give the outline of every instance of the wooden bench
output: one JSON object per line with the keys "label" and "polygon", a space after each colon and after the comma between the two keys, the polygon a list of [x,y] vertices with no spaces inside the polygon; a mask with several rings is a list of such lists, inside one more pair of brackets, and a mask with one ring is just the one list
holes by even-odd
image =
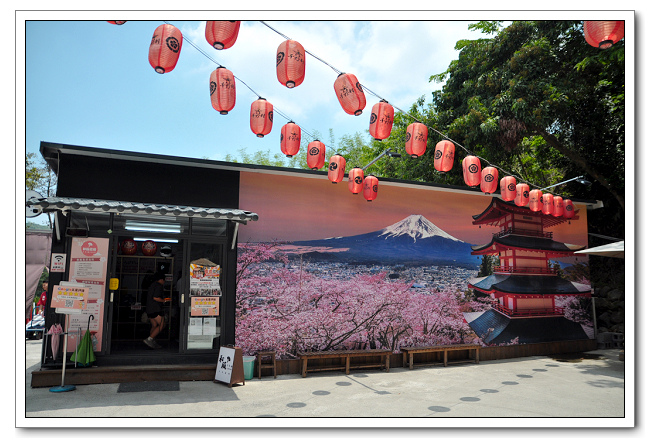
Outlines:
{"label": "wooden bench", "polygon": [[[459,344],[455,345],[425,346],[404,347],[400,347],[403,355],[403,365],[406,366],[408,361],[409,369],[413,369],[413,360],[414,354],[423,353],[430,353],[443,352],[443,360],[442,362],[445,367],[450,363],[474,362],[478,364],[479,362],[479,353],[480,345],[476,344]],[[460,351],[463,350],[467,350],[469,356],[465,359],[448,361],[448,352],[453,351]],[[419,365],[425,365],[436,364],[435,362],[433,363],[425,363]],[[474,356],[472,359],[472,352],[474,352]]]}
{"label": "wooden bench", "polygon": [[[349,374],[350,368],[366,368],[371,367],[378,368],[385,367],[387,372],[389,371],[391,350],[371,349],[369,350],[350,350],[328,351],[298,352],[302,365],[301,371],[302,377],[306,377],[307,371],[311,372],[331,370],[345,370],[346,375]],[[334,359],[345,360],[345,365],[326,365],[320,364],[308,369],[308,360]],[[382,363],[354,363],[351,365],[351,358],[359,358],[378,357],[382,358]]]}

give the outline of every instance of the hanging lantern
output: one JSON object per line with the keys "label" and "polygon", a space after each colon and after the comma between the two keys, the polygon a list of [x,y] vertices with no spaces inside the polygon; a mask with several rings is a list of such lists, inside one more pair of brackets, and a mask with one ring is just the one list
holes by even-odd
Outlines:
{"label": "hanging lantern", "polygon": [[538,189],[530,190],[529,197],[529,202],[528,206],[531,211],[537,212],[542,210],[542,191]]}
{"label": "hanging lantern", "polygon": [[428,134],[428,127],[422,123],[417,122],[415,123],[411,123],[407,128],[405,148],[406,152],[413,158],[421,157],[425,153],[426,149]]}
{"label": "hanging lantern", "polygon": [[386,100],[382,100],[373,106],[371,114],[369,130],[371,135],[377,140],[382,140],[389,137],[392,129],[394,116],[394,108]]}
{"label": "hanging lantern", "polygon": [[276,57],[276,71],[279,82],[289,88],[297,87],[304,81],[305,75],[305,52],[304,48],[299,42],[292,40],[287,40],[280,44],[277,50]]}
{"label": "hanging lantern", "polygon": [[516,190],[515,205],[520,207],[524,207],[528,205],[530,198],[530,188],[528,184],[522,183],[518,183],[516,186]]}
{"label": "hanging lantern", "polygon": [[231,71],[221,66],[211,73],[210,78],[210,95],[212,107],[220,113],[220,114],[225,115],[234,108],[236,100],[236,92],[235,79]]}
{"label": "hanging lantern", "polygon": [[346,162],[345,158],[338,154],[331,157],[328,169],[328,179],[335,184],[340,182],[343,180],[345,173],[345,168]]}
{"label": "hanging lantern", "polygon": [[349,171],[348,176],[348,188],[353,194],[357,194],[361,192],[363,188],[364,177],[364,173],[362,169],[357,166]]}
{"label": "hanging lantern", "polygon": [[155,255],[157,251],[157,247],[156,243],[152,240],[147,240],[142,243],[141,249],[144,256],[151,256]]}
{"label": "hanging lantern", "polygon": [[313,170],[319,170],[324,166],[325,156],[326,149],[324,143],[320,142],[319,140],[315,140],[308,145],[307,158],[307,163],[309,167]]}
{"label": "hanging lantern", "polygon": [[463,159],[462,164],[462,168],[464,180],[467,185],[472,187],[480,184],[481,180],[481,166],[480,159],[475,156],[469,155]]}
{"label": "hanging lantern", "polygon": [[562,197],[560,196],[554,196],[553,199],[553,210],[552,215],[556,217],[560,217],[564,215],[564,201]]}
{"label": "hanging lantern", "polygon": [[292,121],[290,121],[281,128],[281,150],[286,156],[290,158],[298,153],[300,149],[301,135],[301,130],[299,126]]}
{"label": "hanging lantern", "polygon": [[487,194],[495,193],[498,185],[498,170],[494,167],[487,167],[482,170],[481,175],[481,181],[480,185],[481,191]]}
{"label": "hanging lantern", "polygon": [[434,167],[437,171],[446,172],[450,171],[453,167],[454,160],[455,154],[455,145],[451,141],[447,140],[442,140],[436,144],[434,155]]}
{"label": "hanging lantern", "polygon": [[134,240],[129,238],[130,239],[126,239],[121,243],[120,247],[123,255],[134,255],[137,251],[137,244]]}
{"label": "hanging lantern", "polygon": [[570,199],[566,199],[562,202],[564,202],[564,210],[563,214],[564,218],[570,219],[574,217],[575,215],[575,211],[574,206],[571,200]]}
{"label": "hanging lantern", "polygon": [[250,121],[250,127],[253,133],[261,138],[270,133],[273,125],[273,105],[263,98],[260,98],[251,104]]}
{"label": "hanging lantern", "polygon": [[553,196],[554,195],[550,193],[546,193],[542,195],[542,213],[548,215],[552,215],[554,210]]}
{"label": "hanging lantern", "polygon": [[127,22],[125,21],[106,21],[109,23],[116,25],[122,25]]}
{"label": "hanging lantern", "polygon": [[509,202],[514,200],[516,196],[516,179],[512,176],[506,176],[501,179],[500,184],[500,192],[501,196],[504,201]]}
{"label": "hanging lantern", "polygon": [[340,104],[346,113],[357,116],[361,114],[366,104],[366,99],[361,85],[354,74],[341,73],[336,79],[334,85],[334,89]]}
{"label": "hanging lantern", "polygon": [[585,21],[583,24],[583,28],[585,39],[589,45],[597,48],[604,49],[610,48],[614,44],[624,37],[624,21]]}
{"label": "hanging lantern", "polygon": [[240,27],[240,21],[207,21],[206,24],[205,36],[208,43],[214,48],[218,50],[227,49],[233,46],[237,39]]}
{"label": "hanging lantern", "polygon": [[372,175],[368,175],[363,182],[363,194],[365,199],[369,202],[373,201],[377,197],[378,189],[378,179]]}
{"label": "hanging lantern", "polygon": [[183,39],[181,31],[172,25],[164,24],[157,27],[152,38],[149,50],[149,62],[156,72],[162,74],[172,71],[175,67],[178,61],[182,46]]}

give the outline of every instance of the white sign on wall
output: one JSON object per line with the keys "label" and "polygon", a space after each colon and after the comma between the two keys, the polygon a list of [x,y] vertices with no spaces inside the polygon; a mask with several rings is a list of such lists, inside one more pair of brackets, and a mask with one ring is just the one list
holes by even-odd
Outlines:
{"label": "white sign on wall", "polygon": [[66,258],[66,254],[57,253],[53,253],[51,256],[50,272],[65,272]]}

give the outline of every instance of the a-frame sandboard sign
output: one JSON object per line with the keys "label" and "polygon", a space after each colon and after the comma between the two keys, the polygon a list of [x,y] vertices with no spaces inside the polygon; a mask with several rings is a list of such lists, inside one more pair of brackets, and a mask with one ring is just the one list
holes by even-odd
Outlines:
{"label": "a-frame sandboard sign", "polygon": [[214,382],[220,381],[225,383],[232,387],[233,384],[240,383],[245,384],[242,348],[231,346],[221,346],[218,357]]}

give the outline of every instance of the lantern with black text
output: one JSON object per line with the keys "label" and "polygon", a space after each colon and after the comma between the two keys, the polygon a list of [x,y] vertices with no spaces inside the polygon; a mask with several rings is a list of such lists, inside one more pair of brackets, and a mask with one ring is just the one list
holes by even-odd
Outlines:
{"label": "lantern with black text", "polygon": [[570,219],[574,217],[575,215],[575,211],[574,206],[572,200],[568,199],[566,199],[562,202],[564,202],[564,210],[563,214],[564,218]]}
{"label": "lantern with black text", "polygon": [[512,176],[504,176],[500,182],[500,193],[503,200],[507,202],[515,200],[516,194],[516,179]]}
{"label": "lantern with black text", "polygon": [[366,99],[361,85],[358,81],[355,75],[347,73],[342,73],[336,78],[334,85],[334,89],[340,104],[346,113],[357,116],[361,114],[366,104]]}
{"label": "lantern with black text", "polygon": [[150,65],[154,68],[156,72],[162,74],[172,71],[175,67],[178,61],[182,46],[183,37],[181,31],[172,25],[164,24],[157,27],[153,35],[150,45],[148,58]]}
{"label": "lantern with black text", "polygon": [[378,180],[374,175],[370,175],[364,178],[363,185],[363,194],[365,199],[369,202],[377,198],[378,188]]}
{"label": "lantern with black text", "polygon": [[357,166],[349,171],[348,176],[348,188],[353,194],[357,194],[361,192],[363,188],[364,177],[364,173],[362,169]]}
{"label": "lantern with black text", "polygon": [[624,37],[624,21],[585,21],[583,27],[585,39],[589,45],[597,48],[604,49],[610,48],[614,44]]}
{"label": "lantern with black text", "polygon": [[546,193],[542,195],[542,213],[548,215],[552,215],[554,210],[553,194],[549,193]]}
{"label": "lantern with black text", "polygon": [[528,205],[530,210],[536,212],[541,211],[543,203],[542,200],[542,191],[538,189],[530,190],[529,197],[529,203]]}
{"label": "lantern with black text", "polygon": [[383,140],[389,137],[392,129],[394,116],[394,107],[384,100],[382,100],[373,106],[371,113],[369,129],[370,134],[377,140]]}
{"label": "lantern with black text", "polygon": [[223,67],[219,67],[210,74],[210,95],[212,107],[220,113],[220,114],[225,115],[234,108],[236,100],[236,94],[235,79],[231,71]]}
{"label": "lantern with black text", "polygon": [[272,131],[273,119],[273,105],[263,98],[260,98],[251,104],[250,121],[250,127],[253,133],[259,137],[263,137]]}
{"label": "lantern with black text", "polygon": [[292,121],[290,121],[281,128],[281,151],[289,158],[295,155],[299,152],[300,148],[301,136],[301,130],[299,126]]}
{"label": "lantern with black text", "polygon": [[463,175],[465,183],[469,186],[476,186],[480,184],[481,180],[481,166],[480,159],[475,156],[469,155],[464,158],[462,162],[462,167]]}
{"label": "lantern with black text", "polygon": [[304,81],[305,75],[305,51],[303,47],[299,42],[292,40],[287,40],[279,45],[276,55],[276,70],[278,81],[282,84],[289,88],[297,87]]}
{"label": "lantern with black text", "polygon": [[345,158],[338,154],[331,157],[328,169],[328,179],[333,183],[338,183],[342,181],[345,174],[345,170],[346,162]]}
{"label": "lantern with black text", "polygon": [[515,205],[522,207],[524,207],[528,205],[530,198],[530,188],[528,184],[522,183],[518,183],[516,186],[516,190]]}
{"label": "lantern with black text", "polygon": [[553,199],[553,210],[552,215],[556,217],[560,217],[564,215],[564,199],[560,196],[554,196]]}
{"label": "lantern with black text", "polygon": [[446,172],[450,171],[453,167],[455,154],[455,145],[451,141],[447,140],[442,140],[436,144],[434,155],[434,167],[437,171]]}
{"label": "lantern with black text", "polygon": [[415,123],[411,123],[407,128],[405,147],[406,153],[410,155],[413,159],[421,156],[425,153],[426,149],[428,134],[428,127],[422,123],[417,122]]}
{"label": "lantern with black text", "polygon": [[482,170],[481,175],[481,182],[480,187],[482,192],[489,194],[493,193],[497,190],[498,182],[498,170],[494,167],[487,167]]}
{"label": "lantern with black text", "polygon": [[237,39],[240,27],[240,21],[207,21],[206,23],[205,36],[208,43],[214,48],[218,50],[227,49],[233,46]]}
{"label": "lantern with black text", "polygon": [[324,144],[318,140],[316,140],[311,142],[308,146],[307,155],[307,164],[312,170],[316,170],[320,169],[324,166],[326,149]]}

